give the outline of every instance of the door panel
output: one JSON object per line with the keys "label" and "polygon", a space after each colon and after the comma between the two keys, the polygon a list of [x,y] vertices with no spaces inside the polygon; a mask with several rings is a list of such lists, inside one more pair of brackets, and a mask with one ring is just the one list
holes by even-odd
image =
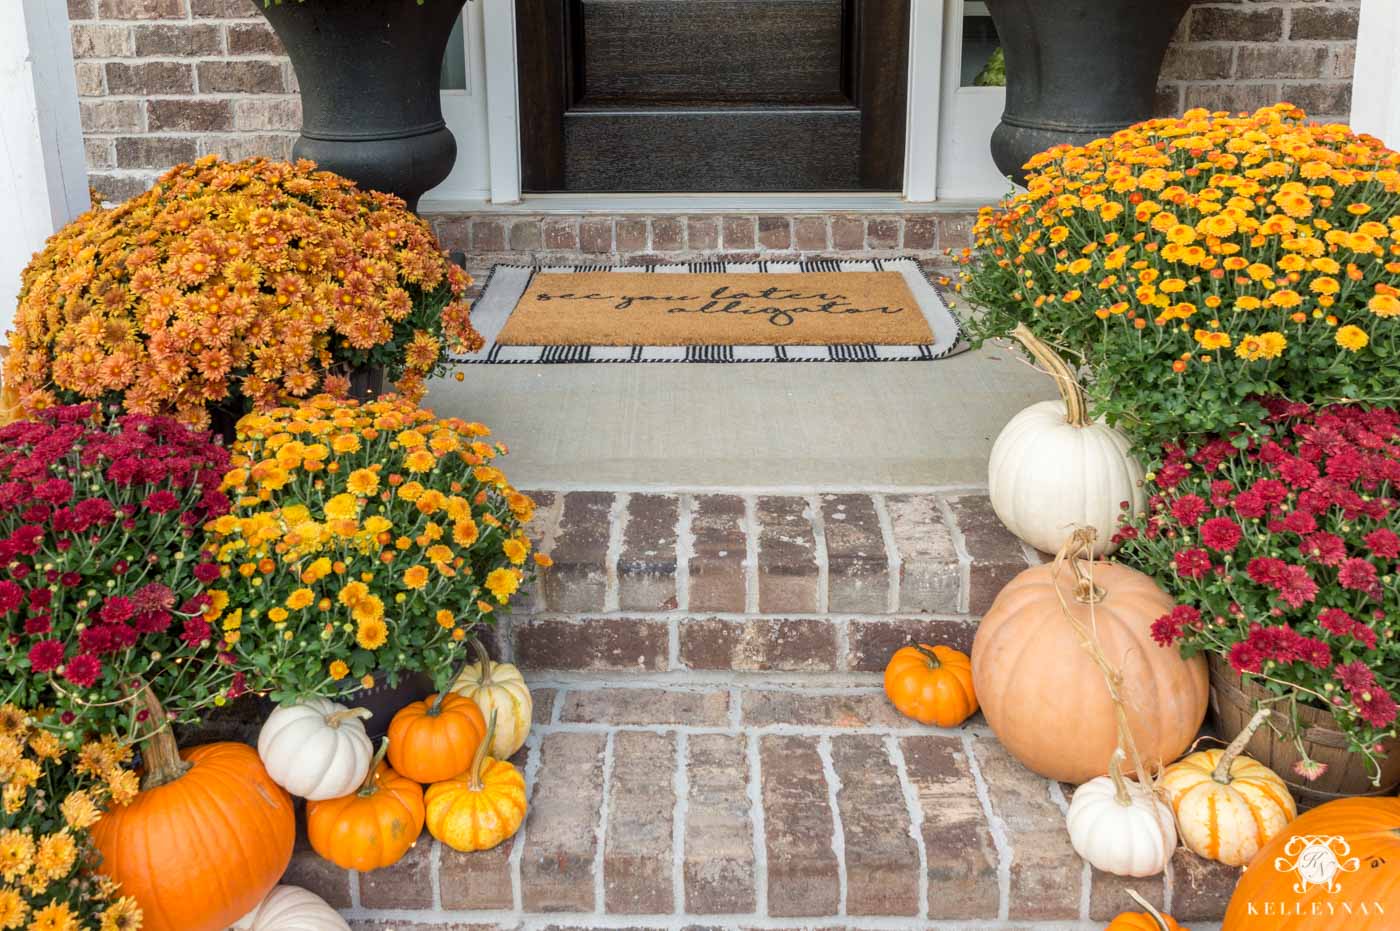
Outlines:
{"label": "door panel", "polygon": [[524,189],[533,192],[655,192],[900,190],[902,186],[906,96],[909,0],[517,0]]}

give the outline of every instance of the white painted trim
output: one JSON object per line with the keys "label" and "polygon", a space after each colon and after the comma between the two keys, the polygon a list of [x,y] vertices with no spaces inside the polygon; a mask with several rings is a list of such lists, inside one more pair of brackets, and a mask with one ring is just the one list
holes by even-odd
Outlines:
{"label": "white painted trim", "polygon": [[722,193],[678,194],[525,194],[517,202],[504,204],[472,197],[426,197],[421,205],[423,213],[582,214],[648,213],[660,214],[843,213],[938,213],[974,211],[989,201],[945,199],[934,202],[910,203],[901,194],[825,193],[783,194]]}
{"label": "white painted trim", "polygon": [[905,163],[904,198],[911,203],[926,203],[937,200],[937,187],[940,138],[942,61],[943,55],[943,0],[913,0],[911,10],[907,133]]}
{"label": "white painted trim", "polygon": [[519,99],[514,0],[482,0],[483,4],[490,187],[491,198],[494,204],[518,203],[521,198],[521,149],[519,125]]}
{"label": "white painted trim", "polygon": [[10,330],[22,271],[47,237],[89,207],[89,201],[83,140],[66,5],[42,0],[0,3],[0,199],[7,211],[7,221],[0,230],[0,334]]}
{"label": "white painted trim", "polygon": [[1360,13],[1352,96],[1351,125],[1355,130],[1376,136],[1392,146],[1400,145],[1400,4],[1392,0],[1363,0]]}

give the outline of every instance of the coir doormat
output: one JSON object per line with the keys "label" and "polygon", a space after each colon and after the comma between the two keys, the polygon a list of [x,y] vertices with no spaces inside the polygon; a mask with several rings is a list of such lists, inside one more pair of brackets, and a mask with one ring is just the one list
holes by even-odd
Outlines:
{"label": "coir doormat", "polygon": [[916,260],[885,260],[680,264],[676,265],[563,267],[495,266],[473,311],[472,322],[485,339],[484,349],[453,361],[472,364],[511,363],[665,362],[892,361],[933,360],[956,351],[961,333],[955,318]]}

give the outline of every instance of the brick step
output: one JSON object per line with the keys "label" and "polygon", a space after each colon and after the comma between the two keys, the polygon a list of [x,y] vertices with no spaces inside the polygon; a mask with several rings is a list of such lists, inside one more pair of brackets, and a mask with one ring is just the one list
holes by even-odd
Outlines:
{"label": "brick step", "polygon": [[1186,922],[1217,921],[1224,911],[1236,872],[1179,850],[1164,876],[1131,881],[1093,871],[1072,852],[1063,823],[1069,788],[1033,775],[1012,759],[978,718],[958,730],[927,729],[898,715],[867,676],[818,688],[777,685],[752,676],[726,686],[701,683],[678,687],[576,676],[568,680],[533,679],[536,727],[515,761],[527,775],[531,809],[521,833],[497,850],[461,855],[425,835],[400,864],[369,874],[345,873],[300,846],[285,880],[313,889],[349,916],[356,931],[605,927],[670,928],[861,928],[938,927],[1009,929],[1098,927],[1129,904],[1129,886]]}
{"label": "brick step", "polygon": [[1007,580],[1042,558],[1000,526],[985,494],[964,488],[892,493],[660,493],[653,491],[530,491],[540,505],[530,529],[537,544],[554,558],[554,567],[493,633],[496,652],[530,669],[589,670],[877,671],[896,647],[918,637],[969,649],[978,619]]}

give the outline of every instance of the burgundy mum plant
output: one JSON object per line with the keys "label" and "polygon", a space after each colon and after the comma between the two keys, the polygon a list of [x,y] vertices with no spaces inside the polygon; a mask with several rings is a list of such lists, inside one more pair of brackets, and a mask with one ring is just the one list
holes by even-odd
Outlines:
{"label": "burgundy mum plant", "polygon": [[7,638],[0,646],[0,701],[48,711],[40,724],[75,741],[91,730],[124,734],[150,730],[137,692],[149,685],[174,720],[184,720],[241,688],[241,681],[205,615],[210,602],[204,586],[220,574],[200,551],[203,523],[228,511],[228,499],[217,489],[229,455],[205,435],[170,419],[131,415],[106,421],[93,404],[45,410],[38,419],[0,427],[0,619]]}
{"label": "burgundy mum plant", "polygon": [[[1187,655],[1206,650],[1225,656],[1234,670],[1263,682],[1277,696],[1329,709],[1352,743],[1373,764],[1384,743],[1397,737],[1400,653],[1395,630],[1400,617],[1400,536],[1396,532],[1400,491],[1400,411],[1333,406],[1314,413],[1301,404],[1271,404],[1270,437],[1256,441],[1216,439],[1190,448],[1165,445],[1163,464],[1149,476],[1149,513],[1120,530],[1123,558],[1150,572],[1177,599],[1177,608],[1156,622],[1152,634],[1163,645],[1178,644]],[[1316,777],[1321,769],[1305,760],[1299,772]]]}

